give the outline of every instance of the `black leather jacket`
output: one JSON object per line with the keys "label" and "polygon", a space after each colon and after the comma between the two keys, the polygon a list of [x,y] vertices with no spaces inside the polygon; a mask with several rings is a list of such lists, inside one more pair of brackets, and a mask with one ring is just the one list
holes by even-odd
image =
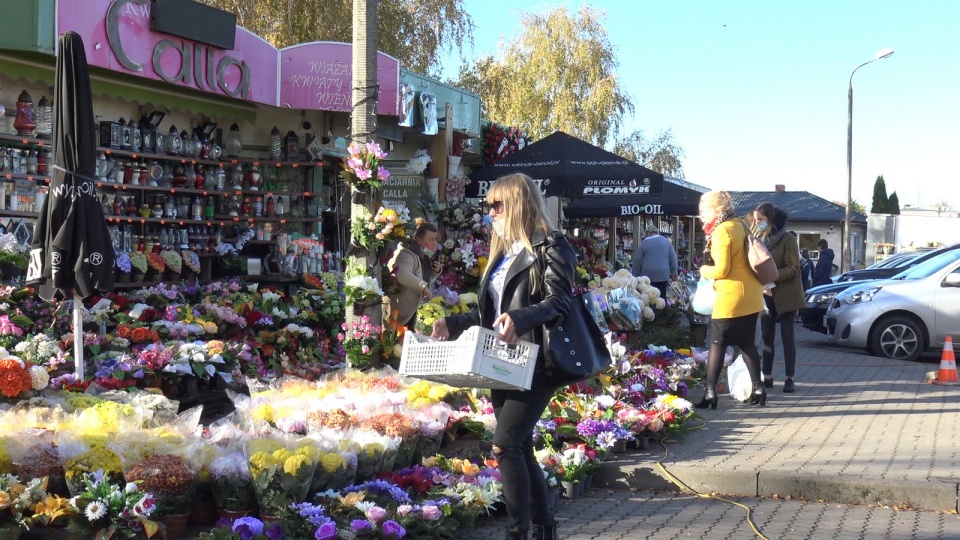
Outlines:
{"label": "black leather jacket", "polygon": [[[540,345],[537,361],[537,369],[542,370],[544,353],[543,340],[543,326],[567,314],[572,302],[572,292],[577,261],[576,253],[561,232],[554,231],[546,235],[540,233],[533,236],[531,241],[536,253],[544,253],[544,267],[541,287],[532,287],[530,270],[536,263],[536,255],[525,250],[518,255],[511,265],[504,283],[500,312],[510,315],[520,339]],[[451,338],[456,338],[469,327],[478,325],[491,330],[496,314],[488,289],[491,271],[498,267],[503,255],[489,261],[482,280],[478,294],[479,311],[445,318]]]}

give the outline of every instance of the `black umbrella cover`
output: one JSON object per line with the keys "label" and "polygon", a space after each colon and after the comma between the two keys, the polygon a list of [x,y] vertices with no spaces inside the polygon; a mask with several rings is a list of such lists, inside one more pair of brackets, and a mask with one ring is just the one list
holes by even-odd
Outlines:
{"label": "black umbrella cover", "polygon": [[66,298],[75,293],[84,299],[97,291],[112,291],[115,259],[110,235],[96,192],[96,156],[95,125],[88,65],[81,36],[75,32],[68,32],[60,36],[56,67],[53,137],[54,157],[49,194],[42,205],[35,227],[27,283],[39,286],[40,296],[48,301]]}

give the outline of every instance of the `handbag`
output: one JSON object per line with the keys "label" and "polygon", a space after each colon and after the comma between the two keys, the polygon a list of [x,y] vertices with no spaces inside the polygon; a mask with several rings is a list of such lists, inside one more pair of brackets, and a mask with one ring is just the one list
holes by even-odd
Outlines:
{"label": "handbag", "polygon": [[750,266],[753,272],[761,284],[765,285],[772,283],[778,279],[779,275],[776,264],[766,246],[757,238],[751,234],[745,223],[741,222],[745,232],[745,248]]}
{"label": "handbag", "polygon": [[[603,334],[588,307],[591,297],[587,295],[574,294],[567,314],[554,322],[545,324],[543,338],[546,376],[549,384],[556,387],[564,386],[576,383],[597,375],[613,362]],[[541,280],[544,273],[545,265],[543,247],[536,260]]]}
{"label": "handbag", "polygon": [[547,379],[550,384],[558,387],[576,383],[597,375],[612,363],[612,357],[606,345],[603,334],[588,310],[587,303],[590,299],[582,295],[574,295],[568,313],[553,323],[549,323],[544,327],[545,359],[545,368]]}

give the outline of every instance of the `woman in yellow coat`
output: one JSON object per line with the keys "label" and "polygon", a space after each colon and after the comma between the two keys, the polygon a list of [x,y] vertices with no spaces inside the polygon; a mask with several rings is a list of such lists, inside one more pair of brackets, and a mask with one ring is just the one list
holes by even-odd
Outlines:
{"label": "woman in yellow coat", "polygon": [[699,268],[701,277],[713,279],[716,296],[712,317],[711,336],[707,366],[706,387],[704,397],[696,406],[700,408],[716,408],[718,401],[716,386],[727,347],[734,346],[739,348],[745,360],[753,385],[750,403],[764,405],[766,400],[766,392],[760,378],[760,357],[755,343],[758,314],[764,309],[763,288],[750,267],[746,249],[747,227],[734,213],[729,193],[714,190],[701,196],[700,203],[700,215],[707,238],[705,254],[707,263]]}

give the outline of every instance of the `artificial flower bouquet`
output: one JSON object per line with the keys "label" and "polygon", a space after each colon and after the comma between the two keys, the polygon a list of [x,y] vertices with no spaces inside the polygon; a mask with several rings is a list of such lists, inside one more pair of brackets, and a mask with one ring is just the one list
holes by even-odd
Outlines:
{"label": "artificial flower bouquet", "polygon": [[351,324],[344,322],[341,326],[342,331],[337,336],[346,359],[352,368],[362,370],[371,366],[373,358],[381,349],[382,345],[380,335],[382,328],[371,323],[369,317],[365,315],[358,320],[354,320]]}
{"label": "artificial flower bouquet", "polygon": [[[277,523],[269,524],[255,517],[245,516],[207,532],[203,532],[197,537],[201,540],[272,540],[285,538],[284,525]],[[332,535],[305,535],[301,538],[312,538],[330,540],[337,539],[335,526]]]}
{"label": "artificial flower bouquet", "polygon": [[308,439],[268,435],[263,437],[249,440],[246,446],[245,451],[260,509],[261,515],[276,515],[288,508],[290,504],[301,503],[306,500],[317,463],[319,452],[314,442]]}
{"label": "artificial flower bouquet", "polygon": [[418,149],[410,158],[405,168],[406,171],[415,174],[422,174],[426,169],[428,164],[433,160],[426,149]]}
{"label": "artificial flower bouquet", "polygon": [[128,483],[123,486],[113,481],[100,470],[83,475],[84,490],[74,499],[77,512],[71,519],[67,528],[79,538],[136,538],[142,535],[152,539],[159,531],[159,525],[150,518],[157,509],[156,502],[150,493],[145,491],[142,486],[135,483]]}
{"label": "artificial flower bouquet", "polygon": [[365,211],[363,215],[354,219],[351,228],[351,236],[353,243],[371,250],[375,250],[385,245],[386,241],[394,235],[394,230],[399,224],[399,218],[397,213],[393,208],[381,207],[375,215]]}
{"label": "artificial flower bouquet", "polygon": [[575,483],[583,481],[588,473],[588,465],[590,460],[584,448],[580,446],[572,446],[563,450],[560,454],[558,474],[559,478],[563,481]]}
{"label": "artificial flower bouquet", "polygon": [[420,432],[413,458],[414,463],[420,463],[422,459],[436,454],[440,449],[451,411],[450,405],[441,402],[421,408],[417,416]]}
{"label": "artificial flower bouquet", "polygon": [[166,267],[164,259],[161,254],[152,252],[146,255],[148,265],[150,269],[158,273],[163,273]]}
{"label": "artificial flower bouquet", "polygon": [[133,251],[128,254],[129,259],[132,269],[138,272],[142,273],[146,273],[148,268],[148,264],[146,256],[143,252],[137,251]]}
{"label": "artificial flower bouquet", "polygon": [[170,516],[188,513],[195,502],[199,478],[200,463],[197,457],[200,443],[169,434],[147,431],[132,431],[119,434],[107,445],[120,457],[124,470],[124,477],[127,482],[137,483],[139,487],[152,494],[155,499],[157,508],[156,513],[161,516]]}
{"label": "artificial flower bouquet", "polygon": [[116,258],[115,263],[118,271],[124,274],[128,274],[132,272],[132,267],[129,254],[125,252],[121,252]]}
{"label": "artificial flower bouquet", "polygon": [[379,189],[384,181],[388,179],[390,175],[389,171],[381,165],[382,161],[387,155],[376,142],[372,141],[364,144],[354,142],[348,146],[348,156],[343,159],[343,171],[339,174],[345,183],[358,190],[365,191],[371,188]]}
{"label": "artificial flower bouquet", "polygon": [[353,275],[347,279],[344,285],[347,301],[350,304],[362,304],[379,300],[383,296],[383,292],[379,284],[375,278],[365,275]]}
{"label": "artificial flower bouquet", "polygon": [[177,274],[181,273],[183,261],[182,257],[179,252],[172,250],[164,250],[161,254],[166,270]]}
{"label": "artificial flower bouquet", "polygon": [[4,534],[8,533],[2,520],[9,519],[18,527],[14,531],[15,537],[19,536],[19,527],[29,529],[35,526],[47,526],[59,518],[72,516],[76,512],[69,500],[47,492],[47,478],[37,478],[23,483],[15,474],[0,474],[0,537],[7,538]]}
{"label": "artificial flower bouquet", "polygon": [[200,261],[198,254],[191,250],[184,249],[180,251],[180,257],[181,255],[183,265],[190,271],[195,274],[199,274],[201,270]]}
{"label": "artificial flower bouquet", "polygon": [[[372,480],[363,483],[347,487],[339,493],[327,492],[320,494],[320,500],[323,506],[329,509],[330,515],[354,537],[361,538],[379,538],[398,539],[406,537],[408,532],[397,520],[399,516],[398,511],[401,507],[410,507],[413,501],[403,489],[386,480]],[[411,538],[425,538],[425,536],[411,536]]]}
{"label": "artificial flower bouquet", "polygon": [[417,316],[416,331],[421,334],[427,335],[431,335],[433,330],[433,325],[436,320],[446,317],[447,313],[442,304],[444,299],[436,295],[431,301],[423,303],[417,308]]}

